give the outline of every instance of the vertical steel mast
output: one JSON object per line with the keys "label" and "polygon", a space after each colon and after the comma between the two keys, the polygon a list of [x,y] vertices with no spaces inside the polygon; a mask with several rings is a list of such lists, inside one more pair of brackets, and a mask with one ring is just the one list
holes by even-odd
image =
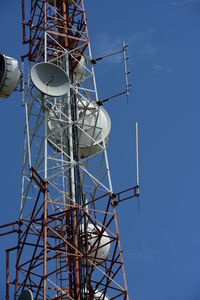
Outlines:
{"label": "vertical steel mast", "polygon": [[[111,126],[111,122],[108,114],[105,109],[97,105],[99,102],[89,39],[83,0],[22,0],[23,36],[23,42],[27,51],[22,57],[22,68],[23,74],[21,87],[22,95],[22,104],[25,109],[26,121],[25,128],[24,155],[22,171],[22,184],[20,213],[18,222],[12,225],[18,233],[18,242],[16,247],[7,250],[6,260],[7,264],[6,299],[17,299],[27,291],[33,294],[34,300],[61,299],[89,300],[94,299],[129,299],[126,281],[116,213],[116,206],[121,202],[138,195],[139,186],[114,194],[113,192],[106,148],[108,143]],[[9,260],[10,255],[16,252],[16,262],[13,273]]]}

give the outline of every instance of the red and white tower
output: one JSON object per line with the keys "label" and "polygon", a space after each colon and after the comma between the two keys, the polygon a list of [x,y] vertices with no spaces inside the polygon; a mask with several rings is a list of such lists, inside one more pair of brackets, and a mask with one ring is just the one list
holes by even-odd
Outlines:
{"label": "red and white tower", "polygon": [[[23,32],[23,41],[26,51],[22,58],[22,71],[16,73],[21,82],[22,105],[24,106],[26,116],[22,180],[21,203],[19,219],[13,226],[18,231],[18,241],[16,247],[7,250],[7,290],[6,299],[19,299],[50,300],[73,299],[79,300],[92,299],[129,299],[119,234],[116,212],[116,207],[119,202],[139,195],[139,183],[134,187],[116,194],[113,191],[110,171],[106,149],[109,139],[111,124],[110,117],[104,108],[98,105],[99,101],[83,0],[22,0]],[[9,256],[16,252],[16,264],[13,270],[9,265]],[[2,66],[9,59],[5,56],[1,56]],[[0,82],[5,80],[0,74]],[[5,65],[2,74],[7,71]]]}

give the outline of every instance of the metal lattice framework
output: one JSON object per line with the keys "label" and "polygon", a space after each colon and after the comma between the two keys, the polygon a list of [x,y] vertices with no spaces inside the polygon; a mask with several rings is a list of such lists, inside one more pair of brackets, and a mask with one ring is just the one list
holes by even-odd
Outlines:
{"label": "metal lattice framework", "polygon": [[[18,233],[18,242],[16,247],[7,250],[7,292],[6,299],[17,299],[26,288],[32,291],[34,300],[59,299],[129,299],[126,281],[116,213],[116,205],[120,202],[139,195],[138,186],[116,194],[113,193],[106,148],[109,137],[109,133],[102,138],[102,128],[99,120],[104,117],[108,122],[108,132],[110,128],[109,117],[104,109],[97,105],[98,97],[88,33],[83,0],[32,0],[26,1],[22,0],[23,32],[23,42],[27,49],[27,54],[22,56],[22,67],[24,76],[22,80],[22,102],[25,108],[26,117],[23,166],[22,171],[22,186],[19,222],[11,224]],[[34,86],[31,80],[31,68],[38,62],[51,63],[63,69],[67,74],[71,83],[70,90],[64,96],[54,97],[43,94]],[[9,261],[10,254],[16,252],[15,276],[10,270]]]}

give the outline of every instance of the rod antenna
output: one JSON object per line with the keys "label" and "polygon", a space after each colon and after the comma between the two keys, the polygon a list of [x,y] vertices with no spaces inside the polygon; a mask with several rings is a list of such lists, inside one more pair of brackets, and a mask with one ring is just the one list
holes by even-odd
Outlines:
{"label": "rod antenna", "polygon": [[137,188],[136,193],[139,198],[140,191],[139,190],[139,158],[138,143],[138,122],[136,122],[136,175],[137,185],[136,190]]}

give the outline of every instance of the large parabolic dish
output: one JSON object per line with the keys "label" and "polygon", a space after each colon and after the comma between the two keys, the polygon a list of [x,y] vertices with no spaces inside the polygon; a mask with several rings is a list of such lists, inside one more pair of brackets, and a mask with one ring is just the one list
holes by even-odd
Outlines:
{"label": "large parabolic dish", "polygon": [[[110,118],[108,114],[104,108],[98,106],[96,103],[84,100],[78,102],[77,107],[78,115],[78,119],[76,123],[78,128],[78,139],[80,151],[81,158],[86,158],[98,153],[103,150],[103,140],[107,145],[111,128],[111,122]],[[48,140],[50,145],[58,152],[62,150],[67,151],[67,140],[66,142],[67,126],[68,120],[63,108],[59,106],[54,105],[49,112],[48,131],[49,138]]]}
{"label": "large parabolic dish", "polygon": [[[90,263],[93,263],[97,265],[101,264],[105,263],[104,262],[108,257],[110,253],[110,248],[111,244],[110,243],[110,239],[106,231],[104,229],[102,232],[102,228],[98,226],[95,227],[93,224],[89,223],[87,226],[86,231],[84,230],[84,226],[82,224],[80,227],[80,231],[83,233],[80,233],[80,237],[81,245],[84,250],[85,254],[87,254]],[[87,240],[85,237],[84,232],[88,232],[87,233]],[[83,263],[87,261],[85,260],[84,259]]]}
{"label": "large parabolic dish", "polygon": [[70,81],[68,76],[65,71],[56,65],[51,63],[41,62],[43,63],[39,63],[35,64],[31,70],[31,78],[33,83],[36,87],[39,90],[46,95],[54,97],[57,97],[62,96],[68,93],[70,88]]}

